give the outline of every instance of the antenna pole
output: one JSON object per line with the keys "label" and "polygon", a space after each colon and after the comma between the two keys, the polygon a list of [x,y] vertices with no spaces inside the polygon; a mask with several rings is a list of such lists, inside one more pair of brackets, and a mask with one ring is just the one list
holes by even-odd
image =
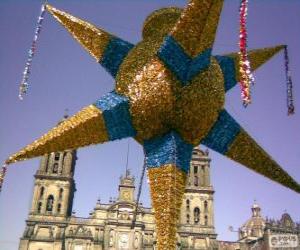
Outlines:
{"label": "antenna pole", "polygon": [[126,165],[126,169],[125,176],[128,177],[128,166],[129,154],[130,142],[128,138],[127,150]]}

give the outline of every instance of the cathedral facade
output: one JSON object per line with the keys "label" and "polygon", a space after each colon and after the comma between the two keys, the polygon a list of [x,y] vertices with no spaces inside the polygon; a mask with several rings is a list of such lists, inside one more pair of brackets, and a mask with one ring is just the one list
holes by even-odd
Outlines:
{"label": "cathedral facade", "polygon": [[[154,215],[155,211],[140,204],[137,206],[135,198],[135,180],[128,170],[123,177],[121,176],[118,188],[118,198],[104,204],[99,199],[92,213],[86,218],[77,217],[72,212],[73,199],[76,188],[74,178],[74,174],[76,163],[76,151],[69,150],[44,156],[36,173],[31,207],[24,232],[19,245],[19,250],[152,250],[156,249],[156,237]],[[214,190],[210,181],[210,158],[208,152],[195,148],[193,152],[187,184],[182,203],[180,220],[178,225],[177,242],[177,248],[184,250],[218,250],[300,250],[300,223],[294,222],[290,216],[285,212],[279,220],[264,218],[261,213],[261,207],[255,203],[251,209],[252,215],[238,230],[238,240],[234,242],[218,241],[214,226]]]}
{"label": "cathedral facade", "polygon": [[[140,204],[136,206],[134,177],[127,171],[125,175],[121,177],[118,189],[118,199],[103,204],[99,199],[91,215],[86,218],[80,218],[72,214],[73,199],[75,190],[74,172],[76,163],[76,151],[69,150],[64,152],[59,152],[44,156],[35,175],[35,179],[32,203],[23,236],[20,241],[19,250],[120,250],[143,249],[148,250],[156,249],[156,238],[154,216],[155,211]],[[218,249],[214,224],[213,196],[214,191],[210,181],[210,159],[208,153],[195,148],[193,153],[188,180],[182,204],[181,215],[178,227],[177,244],[179,249]]]}

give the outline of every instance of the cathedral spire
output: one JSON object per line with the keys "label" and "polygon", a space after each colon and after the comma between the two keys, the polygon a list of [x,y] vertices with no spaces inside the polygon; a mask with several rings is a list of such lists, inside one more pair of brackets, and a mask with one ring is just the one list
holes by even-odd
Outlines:
{"label": "cathedral spire", "polygon": [[64,114],[64,119],[67,119],[69,116],[68,112],[69,113],[68,107],[67,109],[66,107]]}

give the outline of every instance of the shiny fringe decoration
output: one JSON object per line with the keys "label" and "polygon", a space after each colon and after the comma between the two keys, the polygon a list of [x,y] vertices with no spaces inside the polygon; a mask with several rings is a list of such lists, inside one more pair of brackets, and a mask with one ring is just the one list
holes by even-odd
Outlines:
{"label": "shiny fringe decoration", "polygon": [[32,42],[31,46],[28,52],[28,55],[25,67],[23,74],[22,80],[19,89],[19,99],[22,100],[23,100],[23,96],[27,93],[29,85],[28,81],[30,74],[31,71],[30,71],[32,63],[32,61],[36,51],[36,46],[39,35],[41,31],[42,25],[43,19],[44,21],[44,16],[46,9],[45,4],[43,4],[41,8],[41,10],[40,14],[38,18],[37,25],[35,31],[34,38]]}
{"label": "shiny fringe decoration", "polygon": [[240,9],[240,21],[239,42],[239,46],[240,50],[239,55],[240,56],[239,61],[240,80],[241,90],[241,96],[243,101],[243,105],[246,107],[251,101],[250,85],[255,83],[254,82],[254,78],[252,74],[251,69],[250,62],[248,58],[247,45],[247,27],[246,27],[248,11],[248,0],[241,0]]}
{"label": "shiny fringe decoration", "polygon": [[294,102],[293,95],[293,85],[292,81],[291,72],[289,66],[289,58],[287,45],[285,45],[284,50],[285,69],[286,76],[287,92],[287,101],[288,115],[293,115],[295,112]]}
{"label": "shiny fringe decoration", "polygon": [[1,170],[0,171],[0,193],[2,190],[3,184],[6,172],[7,172],[7,168],[6,165],[3,165]]}

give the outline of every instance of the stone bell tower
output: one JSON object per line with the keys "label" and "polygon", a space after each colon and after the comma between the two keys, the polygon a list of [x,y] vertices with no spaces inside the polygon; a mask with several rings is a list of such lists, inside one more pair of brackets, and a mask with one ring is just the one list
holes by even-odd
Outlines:
{"label": "stone bell tower", "polygon": [[77,159],[75,150],[68,150],[61,152],[55,152],[43,156],[41,160],[40,165],[34,177],[35,178],[32,202],[24,233],[21,239],[19,249],[33,249],[39,240],[39,246],[42,250],[49,245],[49,242],[52,242],[52,246],[59,247],[63,244],[63,238],[66,226],[66,219],[71,215],[72,211],[73,199],[75,190],[75,183],[73,179],[76,159]]}
{"label": "stone bell tower", "polygon": [[134,182],[135,180],[133,176],[131,176],[130,172],[127,168],[126,171],[125,176],[121,176],[120,179],[119,191],[119,195],[118,200],[121,201],[134,202],[134,193],[135,189]]}
{"label": "stone bell tower", "polygon": [[196,146],[193,151],[189,174],[181,211],[180,225],[178,231],[180,237],[180,241],[181,249],[217,249],[218,245],[216,240],[217,234],[215,233],[214,222],[214,212],[213,201],[214,190],[210,180],[210,160],[208,151],[202,151]]}
{"label": "stone bell tower", "polygon": [[32,203],[31,207],[30,216],[39,216],[66,217],[71,215],[75,188],[75,183],[73,178],[74,174],[74,169],[76,158],[76,151],[68,150],[69,151],[51,153],[51,154],[43,156],[38,171],[36,172]]}

